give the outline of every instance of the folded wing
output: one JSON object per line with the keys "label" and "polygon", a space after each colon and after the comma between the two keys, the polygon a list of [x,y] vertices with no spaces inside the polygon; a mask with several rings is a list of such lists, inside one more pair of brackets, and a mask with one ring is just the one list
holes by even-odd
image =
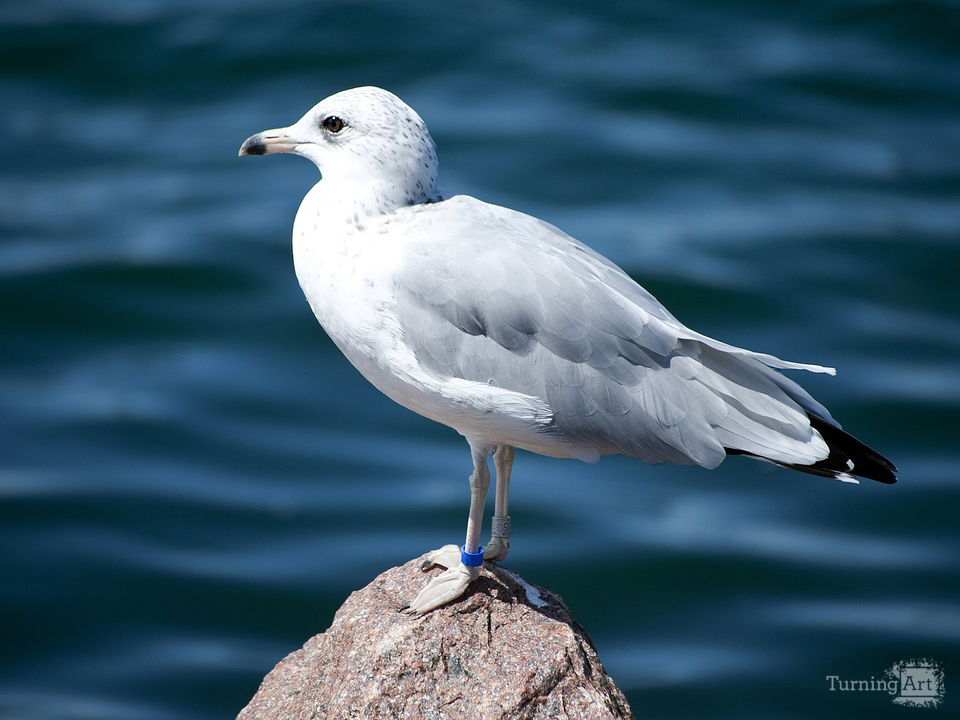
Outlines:
{"label": "folded wing", "polygon": [[397,279],[402,325],[422,367],[435,375],[494,385],[544,399],[554,415],[544,432],[557,433],[570,443],[602,453],[620,453],[656,463],[662,461],[716,467],[728,451],[764,458],[782,464],[812,465],[829,457],[827,442],[811,425],[810,415],[827,425],[836,426],[828,412],[798,385],[771,368],[833,372],[825,367],[792,363],[724,344],[690,330],[671,315],[656,299],[611,262],[550,225],[529,216],[462,196],[420,209],[410,227],[407,259]]}

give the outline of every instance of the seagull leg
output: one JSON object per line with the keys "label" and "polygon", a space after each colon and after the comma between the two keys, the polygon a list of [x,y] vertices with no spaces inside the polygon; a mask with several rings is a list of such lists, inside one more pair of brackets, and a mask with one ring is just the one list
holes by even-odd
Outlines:
{"label": "seagull leg", "polygon": [[494,560],[501,561],[505,559],[508,553],[510,545],[509,541],[511,526],[508,510],[510,478],[514,456],[514,447],[507,445],[499,445],[494,457],[494,463],[496,471],[496,486],[495,511],[492,520],[491,541],[485,548],[483,556],[484,560]]}
{"label": "seagull leg", "polygon": [[[446,570],[432,579],[408,606],[409,611],[416,614],[424,613],[459,598],[466,591],[469,584],[479,576],[479,566],[466,566],[459,547],[449,545],[429,553],[421,567],[425,569],[437,565],[444,566]],[[486,459],[492,448],[475,448],[471,446],[474,468],[469,480],[471,496],[465,546],[466,552],[475,556],[479,565],[481,548],[479,544],[485,500],[491,479]]]}

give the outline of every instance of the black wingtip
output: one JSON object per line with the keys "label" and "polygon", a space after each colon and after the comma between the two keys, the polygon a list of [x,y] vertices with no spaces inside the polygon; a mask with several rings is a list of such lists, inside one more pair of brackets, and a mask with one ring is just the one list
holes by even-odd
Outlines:
{"label": "black wingtip", "polygon": [[[825,459],[808,465],[773,462],[784,467],[813,475],[851,481],[851,477],[860,477],[886,484],[896,484],[898,469],[890,460],[833,424],[819,417],[808,414],[810,424],[821,436],[829,447],[829,455]],[[735,449],[726,449],[727,454],[739,454],[758,457]]]}
{"label": "black wingtip", "polygon": [[824,439],[831,452],[826,459],[811,466],[795,466],[799,469],[810,467],[830,473],[835,477],[844,474],[862,477],[886,484],[893,484],[897,482],[897,468],[890,460],[836,426],[814,415],[808,415],[811,425]]}

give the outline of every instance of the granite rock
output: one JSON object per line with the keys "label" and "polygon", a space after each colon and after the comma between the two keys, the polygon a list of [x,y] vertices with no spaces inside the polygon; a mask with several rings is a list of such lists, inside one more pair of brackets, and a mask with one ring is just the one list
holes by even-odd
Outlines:
{"label": "granite rock", "polygon": [[625,697],[607,675],[586,632],[572,619],[558,595],[534,586],[494,563],[485,563],[480,576],[462,599],[416,618],[402,610],[437,570],[420,571],[421,558],[387,571],[348,598],[336,614],[331,627],[282,660],[267,676],[253,699],[237,720],[304,720],[318,718],[411,719],[471,718],[496,719],[608,719],[633,717]]}

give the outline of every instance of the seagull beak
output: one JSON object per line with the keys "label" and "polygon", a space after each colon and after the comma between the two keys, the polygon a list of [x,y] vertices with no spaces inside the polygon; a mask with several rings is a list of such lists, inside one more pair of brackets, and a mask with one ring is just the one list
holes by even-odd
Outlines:
{"label": "seagull beak", "polygon": [[288,134],[289,128],[281,128],[264,131],[253,135],[245,140],[238,151],[238,156],[251,155],[264,155],[280,153],[294,152],[296,145],[301,144]]}

